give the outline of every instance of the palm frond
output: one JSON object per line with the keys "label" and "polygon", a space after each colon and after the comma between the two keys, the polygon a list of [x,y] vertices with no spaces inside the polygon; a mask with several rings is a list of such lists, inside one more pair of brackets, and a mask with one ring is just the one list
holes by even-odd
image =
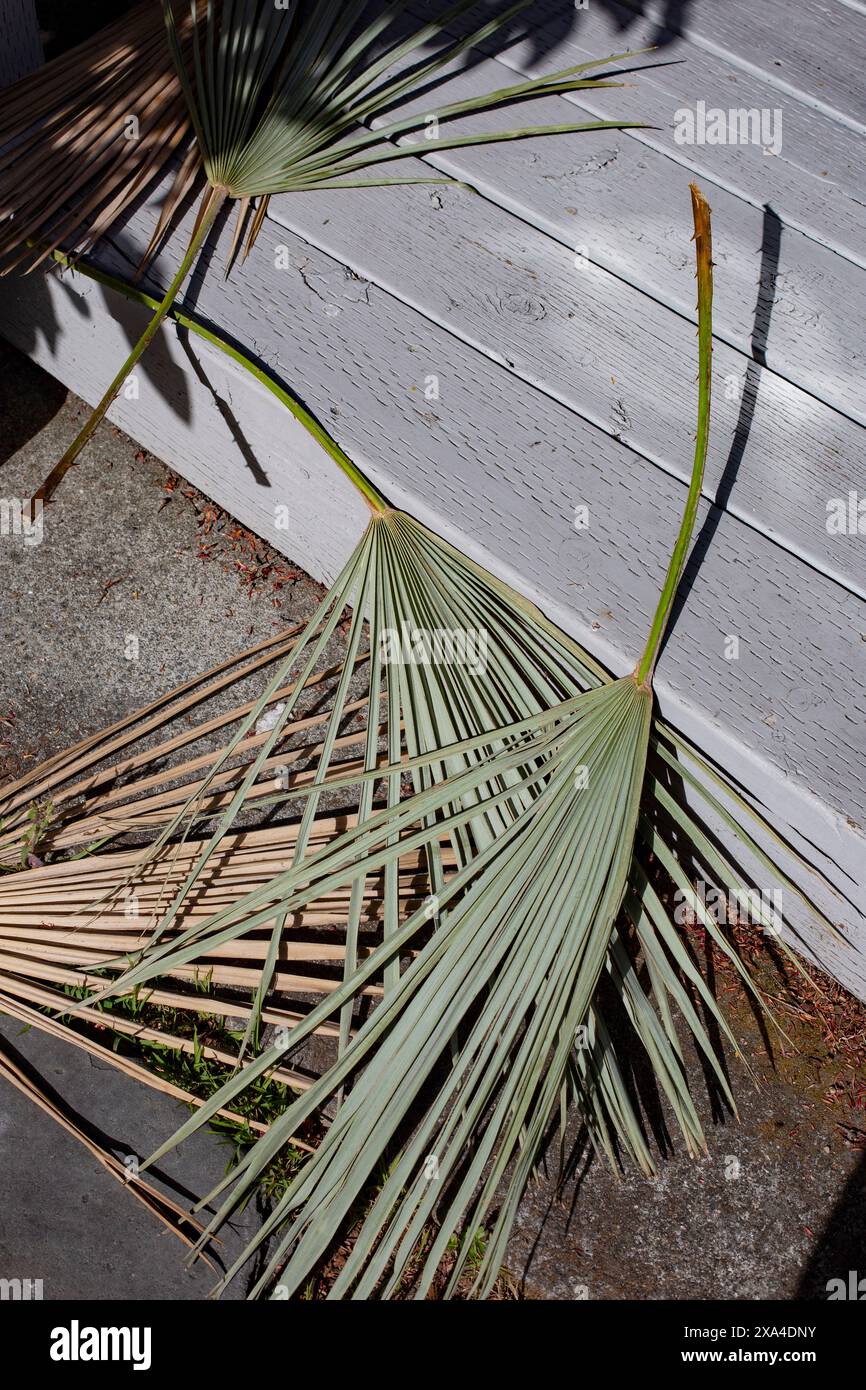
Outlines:
{"label": "palm frond", "polygon": [[[152,4],[136,10],[91,43],[0,96],[0,270],[59,251],[77,254],[92,248],[177,157],[181,161],[144,257],[146,264],[169,231],[174,215],[205,174],[207,183],[190,242],[152,320],[86,423],[33,498],[46,503],[86,444],[172,306],[226,200],[238,202],[238,225],[229,254],[230,266],[245,236],[247,253],[259,233],[271,195],[301,190],[453,181],[439,174],[423,177],[390,172],[393,165],[420,153],[407,138],[431,117],[440,122],[541,96],[617,85],[593,73],[633,54],[591,61],[425,112],[391,118],[391,109],[419,94],[456,59],[494,34],[531,2],[522,0],[457,40],[447,39],[447,27],[478,1],[460,0],[431,22],[420,24],[409,16],[406,0],[383,7],[334,0],[301,0],[286,9],[269,0],[194,0],[188,11],[175,0],[162,0],[166,33],[157,34]],[[577,121],[469,135],[444,134],[424,141],[423,154],[472,144],[637,125],[617,120]],[[129,139],[128,120],[136,122],[136,138]]]}
{"label": "palm frond", "polygon": [[[201,168],[182,88],[168,51],[160,10],[148,0],[83,43],[45,65],[0,94],[0,274],[26,264],[33,268],[60,245],[72,256],[86,255],[164,173],[179,162],[175,186],[169,195],[150,251],[155,251],[181,198],[188,192]],[[188,49],[192,27],[188,14],[176,25],[179,51]]]}
{"label": "palm frond", "polygon": [[[536,1005],[519,966],[531,923],[563,954],[562,936],[581,929],[569,914],[576,847],[603,824],[591,788],[604,798],[630,758],[641,766],[648,738],[639,713],[649,703],[634,681],[614,682],[528,605],[407,517],[392,512],[373,522],[331,604],[342,616],[367,571],[384,576],[380,613],[354,663],[356,682],[324,711],[287,710],[299,689],[309,697],[335,687],[350,663],[304,674],[329,612],[318,613],[303,632],[253,653],[200,684],[218,697],[231,678],[247,682],[268,660],[277,667],[260,697],[189,725],[190,708],[200,689],[167,700],[12,789],[4,804],[4,856],[11,862],[29,848],[27,806],[52,802],[40,854],[78,853],[95,842],[145,836],[151,844],[144,867],[141,849],[106,850],[0,877],[3,990],[43,1007],[70,1008],[46,990],[81,987],[100,993],[114,975],[152,1004],[211,1015],[245,1015],[281,1029],[294,1050],[313,1032],[350,1070],[329,1070],[326,1087],[287,1065],[287,1047],[274,1048],[238,1073],[238,1091],[220,1093],[220,1111],[265,1070],[312,1100],[286,1117],[280,1141],[298,1143],[298,1128],[364,1064],[380,1033],[361,1035],[364,1010],[377,1003],[369,1024],[387,1031],[386,1002],[400,1015],[425,981],[407,967],[451,943],[437,981],[464,999],[454,963],[480,961],[480,993],[490,990],[495,951],[480,949],[483,930],[504,953],[518,1005],[530,1013]],[[647,780],[638,841],[628,869],[624,920],[596,929],[606,975],[623,995],[632,1014],[633,1046],[645,1048],[693,1153],[704,1145],[670,1017],[658,1017],[632,960],[636,940],[651,967],[653,999],[678,1007],[728,1095],[728,1085],[691,996],[734,1042],[661,897],[649,865],[666,843],[658,822],[670,795],[656,777]],[[631,1067],[594,997],[582,1044],[569,1055],[565,1077],[600,1144],[612,1154],[629,1151],[648,1172],[654,1164],[626,1078]],[[489,634],[484,671],[409,664],[386,669],[392,634],[455,630],[454,592],[462,595],[462,618]],[[286,812],[285,824],[182,841],[183,830],[225,815],[234,801],[235,814]],[[301,826],[292,807],[348,797],[351,810],[308,820],[305,857],[296,855]],[[740,880],[722,855],[706,869],[733,888]],[[158,928],[159,942],[133,972],[125,968]],[[427,984],[418,1011],[427,1024],[439,1016]],[[681,826],[700,845],[699,821],[677,807]],[[415,795],[388,797],[397,776],[414,782]],[[278,962],[267,965],[272,932],[282,920]],[[656,723],[649,732],[649,756],[656,764],[662,736]],[[255,733],[256,724],[283,705],[275,729]],[[370,724],[371,692],[379,691],[382,717]],[[731,949],[711,917],[705,922],[721,950]],[[100,1024],[115,1028],[115,1014],[99,1013]],[[441,1057],[429,1040],[421,1059]],[[355,632],[365,626],[355,600]],[[204,1104],[202,1123],[218,1109]],[[400,1125],[393,1109],[381,1121]],[[157,726],[173,732],[154,742]],[[238,990],[259,1002],[242,1004]]]}
{"label": "palm frond", "polygon": [[[345,941],[344,976],[275,1046],[241,1069],[220,1095],[223,1105],[325,1023],[342,1024],[333,1064],[255,1147],[216,1226],[249,1189],[263,1167],[324,1103],[354,1083],[321,1147],[274,1217],[274,1227],[297,1207],[304,1219],[286,1231],[279,1259],[298,1241],[289,1289],[322,1251],[318,1236],[300,1238],[316,1211],[331,1241],[388,1153],[401,1155],[385,1207],[376,1203],[357,1251],[389,1252],[391,1277],[415,1258],[411,1233],[435,1220],[444,1240],[464,1224],[472,1232],[483,1222],[509,1160],[518,1162],[508,1207],[511,1211],[563,1087],[571,1089],[603,1148],[631,1154],[649,1172],[653,1162],[625,1075],[630,1071],[597,992],[602,974],[612,980],[630,1017],[631,1046],[644,1049],[693,1153],[705,1145],[669,1010],[676,1005],[729,1098],[728,1085],[692,996],[736,1046],[651,877],[650,858],[670,849],[673,874],[691,889],[660,828],[664,788],[647,778],[636,841],[632,821],[647,754],[655,758],[659,735],[649,722],[650,696],[633,678],[610,682],[527,606],[407,518],[393,513],[373,522],[356,557],[355,586],[370,569],[386,577],[370,623],[370,652],[387,651],[391,633],[455,622],[454,594],[462,594],[462,615],[490,633],[484,674],[412,663],[397,666],[383,719],[356,732],[367,753],[330,765],[323,747],[314,775],[274,793],[272,755],[268,749],[237,810],[262,790],[282,807],[356,789],[352,826],[326,843],[308,842],[306,856],[215,912],[188,921],[188,903],[228,839],[222,820],[190,872],[174,876],[153,943],[119,986],[146,991],[172,971],[190,970],[255,940],[260,951],[274,924],[329,912]],[[380,940],[374,951],[358,957],[357,936],[371,879],[377,884]],[[203,812],[205,790],[198,786],[186,798],[148,872],[162,865],[178,830]],[[426,882],[408,902],[400,887],[407,856]],[[483,1277],[495,1276],[509,1224],[503,1217]],[[496,1175],[466,1215],[468,1198],[493,1155]],[[388,682],[385,662],[366,684],[367,709]],[[721,852],[712,872],[733,890],[740,878]],[[309,1204],[313,1181],[322,1192],[344,1194],[349,1205]],[[358,1006],[372,985],[382,1001],[359,1028]],[[471,1177],[459,1171],[469,1134],[479,1142]],[[649,963],[652,999],[632,960],[636,943]],[[721,950],[731,953],[726,939],[709,914],[704,924]],[[447,1067],[451,1039],[457,1036],[463,1069]],[[379,1265],[370,1264],[357,1295],[377,1284]],[[412,778],[413,796],[393,795],[398,776]],[[334,702],[331,727],[342,727],[349,705]],[[268,975],[256,985],[260,997],[281,984]],[[350,910],[342,919],[329,907],[337,893]],[[693,815],[680,811],[681,825],[703,834]],[[445,606],[418,608],[430,590]],[[382,1245],[384,1212],[395,1239]],[[465,1112],[469,1129],[447,1127]],[[432,1154],[437,1179],[424,1178]],[[487,733],[466,732],[487,719]]]}

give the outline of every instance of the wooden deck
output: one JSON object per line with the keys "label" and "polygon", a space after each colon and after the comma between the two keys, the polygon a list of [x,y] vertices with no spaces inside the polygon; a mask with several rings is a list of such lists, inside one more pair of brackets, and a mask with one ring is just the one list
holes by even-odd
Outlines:
{"label": "wooden deck", "polygon": [[[417,136],[419,172],[435,165],[469,185],[325,192],[276,198],[252,257],[225,282],[220,274],[231,227],[214,236],[211,273],[188,286],[185,300],[251,348],[300,394],[383,491],[525,592],[617,672],[630,668],[641,648],[681,510],[692,447],[696,339],[687,183],[696,177],[713,207],[716,254],[715,410],[700,535],[674,631],[658,668],[657,692],[664,714],[740,779],[855,904],[826,903],[850,935],[851,949],[815,940],[817,955],[849,986],[866,998],[866,690],[866,514],[852,533],[828,527],[835,499],[866,498],[866,200],[863,196],[866,4],[835,0],[794,7],[782,0],[706,0],[622,5],[592,0],[586,10],[553,1],[534,7],[532,37],[472,58],[429,98],[435,104],[610,52],[660,45],[632,86],[523,106],[522,124],[621,115],[650,122],[653,129],[597,132],[426,156]],[[212,352],[169,329],[140,372],[138,400],[119,400],[111,415],[136,438],[319,578],[331,578],[362,530],[366,510],[328,460],[266,393]],[[83,278],[30,279],[0,281],[1,331],[88,400],[96,401],[142,317]],[[762,112],[769,144],[679,143],[683,113]],[[127,273],[149,237],[156,197],[101,251],[101,263]],[[516,123],[509,112],[463,122],[466,131]],[[163,286],[177,258],[177,240],[150,277]],[[575,508],[589,507],[589,527],[575,529]],[[289,503],[289,529],[276,524]],[[664,15],[683,33],[659,28]]]}

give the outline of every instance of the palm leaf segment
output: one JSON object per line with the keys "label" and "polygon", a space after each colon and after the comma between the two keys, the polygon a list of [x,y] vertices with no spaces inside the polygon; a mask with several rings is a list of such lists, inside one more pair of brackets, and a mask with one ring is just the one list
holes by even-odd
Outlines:
{"label": "palm leaf segment", "polygon": [[[80,256],[92,249],[166,170],[179,161],[174,193],[166,201],[161,231],[201,170],[182,87],[174,70],[159,6],[148,0],[86,41],[0,93],[0,274],[24,264],[39,265],[59,245]],[[191,30],[188,17],[176,27],[178,49],[189,49]]]}

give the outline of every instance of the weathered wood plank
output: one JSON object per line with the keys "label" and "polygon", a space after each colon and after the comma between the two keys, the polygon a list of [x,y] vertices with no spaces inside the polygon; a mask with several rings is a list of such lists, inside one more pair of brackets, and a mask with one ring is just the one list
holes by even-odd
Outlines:
{"label": "weathered wood plank", "polygon": [[[690,318],[694,317],[693,289],[683,231],[682,207],[688,207],[688,172],[660,152],[632,139],[628,132],[605,131],[464,149],[428,157],[429,163],[480,190],[484,196],[630,284]],[[755,207],[721,186],[710,185],[719,265],[713,319],[717,335],[750,356],[758,349],[769,368],[861,423],[866,423],[866,337],[861,326],[866,316],[866,270],[783,224],[775,212]],[[459,100],[499,86],[510,78],[500,64],[483,61],[441,86],[436,98]],[[527,125],[557,124],[574,118],[574,107],[561,99],[552,98],[521,105],[519,119]],[[504,110],[448,124],[459,134],[511,127],[515,111]],[[282,221],[284,210],[309,207],[312,214],[330,204],[316,194],[275,201],[273,214]],[[608,115],[618,111],[619,92],[610,92]],[[332,234],[345,220],[331,217],[327,224]],[[486,207],[478,210],[477,221],[491,215]],[[582,277],[571,277],[577,292]],[[416,138],[421,153],[425,140]]]}
{"label": "weathered wood plank", "polygon": [[[645,61],[656,66],[634,79],[634,86],[614,92],[584,93],[564,98],[601,119],[609,118],[613,101],[618,114],[652,124],[653,130],[632,132],[629,138],[665,153],[693,173],[727,188],[760,208],[769,202],[783,220],[858,263],[864,264],[866,209],[862,196],[862,134],[769,84],[758,74],[732,67],[730,60],[714,54],[684,38],[675,40]],[[610,2],[579,11],[564,10],[560,0],[541,0],[533,9],[532,37],[486,45],[503,66],[524,74],[540,74],[628,48],[640,49],[657,41],[656,23]],[[700,101],[708,107],[783,110],[783,136],[780,154],[766,157],[759,145],[722,144],[680,145],[675,138],[675,113],[682,108],[694,110]]]}
{"label": "weathered wood plank", "polygon": [[[691,42],[748,71],[756,71],[767,81],[859,125],[866,121],[866,92],[863,81],[863,60],[866,53],[866,13],[836,0],[813,0],[793,7],[788,0],[723,0],[687,0],[676,23]],[[622,0],[625,7],[652,20],[663,37],[670,8],[659,0]]]}

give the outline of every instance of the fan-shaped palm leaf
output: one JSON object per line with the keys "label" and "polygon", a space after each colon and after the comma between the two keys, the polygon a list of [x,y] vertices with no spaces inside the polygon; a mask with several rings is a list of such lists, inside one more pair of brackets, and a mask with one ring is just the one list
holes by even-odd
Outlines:
{"label": "fan-shaped palm leaf", "polygon": [[[184,158],[147,251],[148,258],[165,234],[173,214],[202,166],[208,182],[189,246],[154,316],[87,422],[34,497],[47,501],[94,431],[172,305],[226,199],[238,202],[238,223],[230,261],[246,228],[248,249],[261,227],[270,195],[291,191],[423,182],[452,182],[440,175],[422,179],[391,172],[395,163],[419,153],[416,145],[397,142],[433,118],[438,122],[543,95],[619,85],[587,73],[634,55],[624,54],[585,63],[413,115],[391,116],[392,107],[424,91],[447,65],[484,41],[526,8],[530,0],[521,0],[456,41],[445,38],[448,26],[478,1],[458,0],[433,21],[420,25],[408,18],[408,0],[395,0],[378,8],[342,0],[297,0],[288,8],[263,0],[193,0],[182,22],[179,0],[162,0],[169,41],[162,52],[153,32],[152,6],[113,28],[110,35],[0,96],[0,262],[14,266],[33,246],[37,261],[72,235],[79,250],[89,249],[179,152]],[[578,121],[470,135],[445,134],[424,141],[424,152],[533,136],[630,126],[634,121]],[[143,127],[132,141],[123,122],[131,116]],[[196,142],[177,104],[181,89]],[[83,74],[92,74],[94,92],[91,100]]]}

